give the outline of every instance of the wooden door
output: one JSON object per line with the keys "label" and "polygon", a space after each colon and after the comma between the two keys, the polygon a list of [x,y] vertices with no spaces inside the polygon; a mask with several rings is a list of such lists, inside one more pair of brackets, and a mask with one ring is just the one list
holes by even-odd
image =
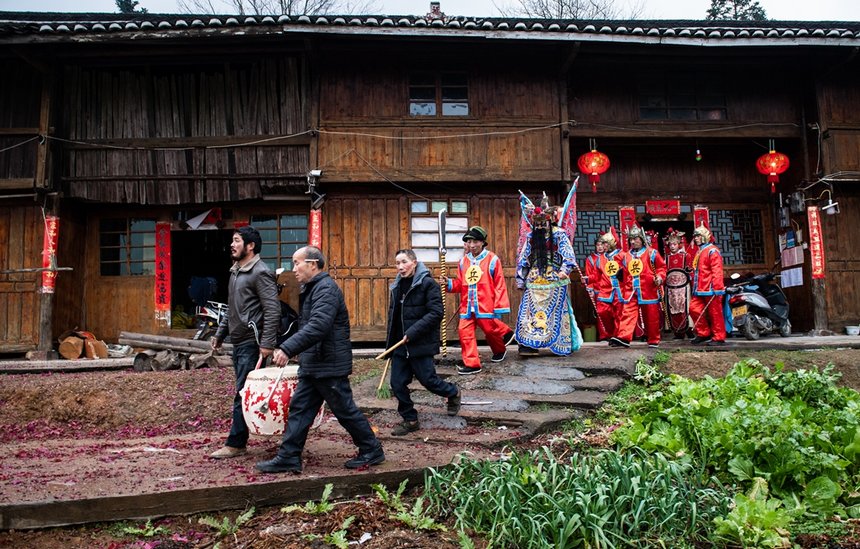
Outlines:
{"label": "wooden door", "polygon": [[[0,274],[0,353],[18,353],[37,349],[39,341],[39,323],[40,295],[37,288],[42,276],[37,272],[9,272]],[[0,207],[0,271],[16,271],[41,267],[41,256],[43,233],[43,224],[39,208],[35,207],[5,205]]]}

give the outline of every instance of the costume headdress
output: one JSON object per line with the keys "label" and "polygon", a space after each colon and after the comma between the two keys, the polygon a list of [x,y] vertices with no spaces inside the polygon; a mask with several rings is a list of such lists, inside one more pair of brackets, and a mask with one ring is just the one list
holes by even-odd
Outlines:
{"label": "costume headdress", "polygon": [[710,243],[712,235],[710,231],[702,224],[693,231],[693,237],[698,236],[702,237],[705,243]]}
{"label": "costume headdress", "polygon": [[643,245],[648,245],[648,238],[645,232],[638,226],[634,224],[630,226],[626,232],[628,242],[636,238],[641,238]]}
{"label": "costume headdress", "polygon": [[617,246],[617,240],[611,230],[604,233],[599,237],[599,241],[601,242],[609,248],[609,251],[614,250]]}
{"label": "costume headdress", "polygon": [[664,238],[665,243],[674,242],[681,243],[685,234],[683,231],[677,231],[673,228],[669,228]]}
{"label": "costume headdress", "polygon": [[462,239],[464,242],[468,240],[476,240],[486,242],[487,238],[487,231],[483,227],[479,226],[472,226],[464,235]]}

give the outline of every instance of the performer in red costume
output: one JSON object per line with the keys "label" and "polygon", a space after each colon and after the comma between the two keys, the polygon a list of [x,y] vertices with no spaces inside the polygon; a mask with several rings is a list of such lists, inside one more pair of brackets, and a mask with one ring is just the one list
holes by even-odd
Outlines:
{"label": "performer in red costume", "polygon": [[[590,254],[586,260],[584,285],[590,297],[595,304],[595,308],[599,311],[600,307],[596,302],[596,298],[598,294],[598,283],[602,272],[599,266],[605,259],[604,254],[606,250],[606,244],[601,240],[605,233],[600,233],[594,242],[595,252]],[[598,315],[597,322],[597,331],[598,341],[607,341],[613,334],[608,334],[606,327],[601,319]]]}
{"label": "performer in red costume", "polygon": [[690,313],[696,337],[690,342],[694,345],[707,344],[711,346],[725,346],[726,332],[725,319],[723,311],[723,300],[725,293],[723,274],[723,260],[720,251],[711,241],[711,233],[704,225],[700,225],[693,233],[693,243],[696,249],[692,264],[693,273],[692,288],[692,296],[690,304]]}
{"label": "performer in red costume", "polygon": [[613,346],[613,339],[617,334],[617,328],[624,304],[623,296],[630,293],[629,289],[625,289],[625,284],[629,277],[625,277],[623,260],[626,255],[616,248],[617,242],[611,231],[600,236],[598,241],[603,245],[604,252],[596,257],[593,265],[586,264],[587,272],[594,273],[588,275],[590,287],[596,300],[596,304],[598,319],[598,326],[605,332],[605,338],[609,340],[609,344]]}
{"label": "performer in red costume", "polygon": [[673,332],[675,339],[684,339],[689,331],[690,274],[692,270],[692,254],[687,251],[684,245],[684,233],[670,228],[664,238],[667,248],[666,259],[667,271],[664,309],[669,331]]}
{"label": "performer in red costume", "polygon": [[463,363],[458,369],[459,375],[470,375],[479,373],[482,369],[478,350],[475,330],[479,326],[484,333],[493,354],[492,359],[495,363],[505,359],[506,351],[505,338],[507,326],[494,320],[505,314],[510,312],[510,305],[501,262],[493,252],[484,249],[488,233],[480,226],[473,226],[463,237],[469,248],[469,252],[458,263],[458,278],[441,280],[447,287],[448,291],[460,294],[460,319],[458,327]]}
{"label": "performer in red costume", "polygon": [[643,320],[645,333],[649,347],[656,347],[660,344],[662,322],[661,299],[661,289],[666,276],[666,263],[657,250],[646,245],[647,238],[641,228],[633,224],[627,233],[630,250],[626,255],[626,268],[629,279],[628,287],[630,291],[623,307],[623,312],[616,337],[609,341],[612,345],[629,347],[635,328],[640,318]]}

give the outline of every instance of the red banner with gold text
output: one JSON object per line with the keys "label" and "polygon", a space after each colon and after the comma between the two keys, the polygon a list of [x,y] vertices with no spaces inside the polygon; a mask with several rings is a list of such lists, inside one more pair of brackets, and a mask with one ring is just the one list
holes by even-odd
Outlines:
{"label": "red banner with gold text", "polygon": [[157,319],[170,319],[171,301],[171,222],[157,222],[156,227],[155,252],[155,307]]}
{"label": "red banner with gold text", "polygon": [[619,207],[620,229],[620,237],[621,241],[619,244],[622,250],[626,252],[629,248],[629,244],[627,238],[627,232],[636,222],[635,207]]}
{"label": "red banner with gold text", "polygon": [[42,263],[42,274],[41,293],[54,293],[57,273],[55,269],[55,260],[58,242],[59,221],[59,217],[51,215],[45,216],[45,230],[43,240]]}
{"label": "red banner with gold text", "polygon": [[816,206],[809,206],[807,210],[808,218],[811,261],[811,278],[816,279],[825,278],[825,257],[820,219],[820,209]]}
{"label": "red banner with gold text", "polygon": [[310,209],[309,230],[309,244],[313,246],[320,247],[321,245],[321,229],[322,217],[321,210],[317,209]]}

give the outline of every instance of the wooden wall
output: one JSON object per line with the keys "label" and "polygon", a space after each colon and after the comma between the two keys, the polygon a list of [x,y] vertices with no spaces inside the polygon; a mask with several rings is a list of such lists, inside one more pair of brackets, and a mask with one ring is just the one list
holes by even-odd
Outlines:
{"label": "wooden wall", "polygon": [[[344,291],[351,317],[353,339],[357,341],[384,340],[387,327],[388,289],[397,274],[394,265],[394,251],[410,247],[409,232],[409,200],[403,194],[366,195],[339,194],[336,198],[327,200],[323,209],[323,250],[328,258],[330,274]],[[514,312],[519,304],[519,294],[514,285],[514,257],[517,239],[519,208],[517,196],[511,192],[510,197],[498,198],[486,196],[462,195],[470,204],[469,223],[484,226],[488,231],[489,248],[498,254],[502,261]],[[458,305],[457,296],[449,295],[447,301],[449,319]],[[449,340],[457,339],[456,319],[449,326]],[[439,274],[438,263],[427,264],[437,278]],[[448,264],[449,276],[456,277],[456,266]],[[450,198],[446,196],[427,195],[429,199]],[[515,315],[506,319],[512,326],[515,322]]]}
{"label": "wooden wall", "polygon": [[42,93],[42,81],[38,72],[24,63],[11,60],[0,60],[0,72],[3,76],[3,85],[0,85],[0,152],[0,190],[11,189],[32,188],[36,172],[38,141],[33,141],[20,146],[25,141],[34,137],[39,133],[40,121],[40,104]]}
{"label": "wooden wall", "polygon": [[[39,315],[41,295],[37,292],[41,284],[41,275],[37,272],[0,274],[0,353],[14,353],[34,350],[38,347],[40,334],[39,323]],[[7,200],[0,205],[0,270],[34,269],[42,266],[41,254],[44,226],[40,209],[30,203],[13,203]]]}
{"label": "wooden wall", "polygon": [[96,66],[71,66],[66,70],[62,112],[65,135],[74,142],[64,145],[63,176],[72,197],[108,202],[174,204],[253,199],[262,196],[261,188],[293,184],[303,180],[309,164],[307,135],[297,135],[309,129],[301,58],[285,56],[214,62],[208,60],[176,66],[153,66],[117,68]]}

